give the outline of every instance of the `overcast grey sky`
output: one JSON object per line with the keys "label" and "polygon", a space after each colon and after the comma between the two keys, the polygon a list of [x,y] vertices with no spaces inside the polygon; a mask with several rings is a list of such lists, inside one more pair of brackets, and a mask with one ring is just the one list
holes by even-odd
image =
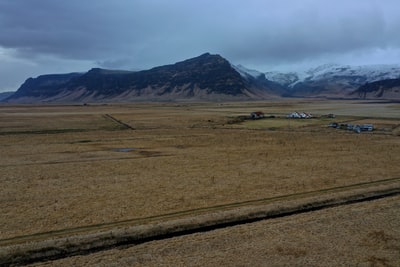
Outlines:
{"label": "overcast grey sky", "polygon": [[400,0],[200,0],[13,0],[0,0],[0,91],[16,90],[26,78],[48,73],[61,73],[87,70],[93,67],[120,69],[146,69],[156,66],[173,63],[208,52],[221,55],[233,63],[262,71],[277,70],[292,70],[298,68],[311,67],[326,63],[333,63],[359,65],[366,64],[387,64],[400,63]]}

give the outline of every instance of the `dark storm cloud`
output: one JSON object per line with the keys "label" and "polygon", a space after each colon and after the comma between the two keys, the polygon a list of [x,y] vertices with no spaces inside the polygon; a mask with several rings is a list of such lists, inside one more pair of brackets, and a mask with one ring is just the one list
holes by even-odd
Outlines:
{"label": "dark storm cloud", "polygon": [[[374,60],[380,63],[399,60],[400,38],[397,31],[400,27],[400,20],[398,14],[400,10],[398,2],[393,0],[302,0],[251,0],[247,1],[223,0],[218,1],[160,0],[68,0],[0,0],[0,61],[9,63],[10,69],[23,62],[28,73],[29,65],[35,70],[32,74],[36,74],[42,70],[50,73],[52,69],[64,70],[58,65],[68,66],[72,71],[86,67],[90,64],[110,68],[146,68],[174,62],[198,55],[205,52],[218,53],[236,64],[244,64],[264,71],[275,65],[289,66],[309,61],[314,62],[347,61],[357,59],[356,64]],[[7,67],[2,65],[0,71]]]}
{"label": "dark storm cloud", "polygon": [[53,54],[61,57],[82,59],[95,57],[108,49],[112,48],[113,41],[117,37],[112,27],[118,24],[114,23],[110,12],[106,12],[106,6],[102,6],[99,1],[81,1],[81,5],[74,1],[54,1],[50,0],[28,1],[15,0],[17,1],[4,1],[0,2],[0,9],[2,13],[0,19],[1,26],[3,34],[0,38],[0,43],[3,47],[14,48],[24,56],[30,56],[34,57],[38,54]]}
{"label": "dark storm cloud", "polygon": [[[258,31],[250,35],[245,31],[245,41],[239,46],[231,48],[231,52],[238,58],[247,62],[257,61],[258,65],[268,62],[275,63],[293,63],[304,60],[322,58],[327,60],[360,51],[372,51],[376,49],[385,49],[389,47],[399,47],[399,37],[395,32],[400,25],[399,21],[393,11],[384,8],[372,1],[347,1],[346,5],[343,1],[329,1],[332,5],[327,5],[328,1],[300,1],[305,5],[294,7],[290,11],[280,10],[264,21],[267,25],[257,27]],[[392,8],[399,10],[397,4],[393,3]],[[248,42],[248,50],[244,44]]]}

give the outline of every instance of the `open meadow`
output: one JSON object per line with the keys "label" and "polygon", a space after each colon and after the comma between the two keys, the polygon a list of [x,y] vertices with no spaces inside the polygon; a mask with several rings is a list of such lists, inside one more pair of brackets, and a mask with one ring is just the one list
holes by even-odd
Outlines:
{"label": "open meadow", "polygon": [[[214,207],[311,192],[322,192],[329,189],[389,180],[396,182],[400,175],[400,103],[357,101],[324,101],[299,99],[281,102],[185,103],[143,103],[96,105],[38,105],[0,106],[0,185],[0,245],[19,238],[79,228],[154,217]],[[359,124],[374,123],[375,131],[359,133],[327,127],[331,122]],[[312,119],[289,119],[285,116],[294,111],[313,113]],[[241,119],[255,111],[263,111],[267,117],[259,120]],[[335,114],[335,118],[329,118],[326,114]],[[281,246],[282,254],[287,250]]]}

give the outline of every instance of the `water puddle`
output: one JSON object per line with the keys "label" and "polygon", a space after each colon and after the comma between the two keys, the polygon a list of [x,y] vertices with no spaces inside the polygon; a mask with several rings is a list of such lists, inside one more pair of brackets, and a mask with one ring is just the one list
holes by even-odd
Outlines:
{"label": "water puddle", "polygon": [[134,151],[137,149],[135,148],[117,148],[113,149],[113,151],[118,152],[129,152]]}

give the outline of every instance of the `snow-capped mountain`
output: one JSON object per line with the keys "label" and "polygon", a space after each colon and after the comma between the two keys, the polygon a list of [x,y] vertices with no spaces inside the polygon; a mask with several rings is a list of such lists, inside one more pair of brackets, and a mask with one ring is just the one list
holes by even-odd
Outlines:
{"label": "snow-capped mountain", "polygon": [[400,65],[374,65],[356,66],[332,64],[326,64],[301,72],[291,72],[287,73],[279,72],[269,72],[265,73],[266,78],[287,87],[290,91],[290,96],[319,96],[340,97],[349,95],[363,85],[367,83],[383,80],[400,78]]}
{"label": "snow-capped mountain", "polygon": [[356,66],[333,64],[326,64],[300,72],[266,72],[265,74],[267,79],[289,87],[294,87],[297,83],[304,82],[327,80],[331,80],[335,78],[344,77],[348,78],[352,77],[355,83],[363,84],[367,82],[372,82],[380,80],[399,78],[400,76],[400,65],[372,65]]}
{"label": "snow-capped mountain", "polygon": [[259,71],[251,69],[249,69],[239,64],[240,65],[236,65],[238,66],[232,64],[231,66],[243,77],[246,78],[252,78],[257,79],[261,77],[265,77],[265,74]]}
{"label": "snow-capped mountain", "polygon": [[287,94],[287,88],[286,86],[266,78],[266,77],[265,73],[263,73],[257,70],[247,68],[242,65],[235,65],[231,64],[232,68],[237,71],[240,75],[242,77],[253,87],[253,89],[257,88],[259,89],[264,88],[264,90],[266,89],[271,93],[279,96]]}
{"label": "snow-capped mountain", "polygon": [[355,66],[351,66],[347,65],[343,66],[335,64],[328,64],[330,65],[325,65],[312,69],[306,72],[309,76],[305,78],[308,80],[319,80],[328,79],[337,76],[341,76],[345,77],[352,76],[352,77],[356,76],[362,79],[366,82],[373,82],[379,80],[392,79],[400,77],[400,65],[373,65]]}
{"label": "snow-capped mountain", "polygon": [[281,72],[273,71],[271,72],[266,72],[265,75],[266,79],[273,81],[282,85],[286,87],[290,87],[301,79],[299,75],[301,74],[294,72],[289,72],[285,73]]}

